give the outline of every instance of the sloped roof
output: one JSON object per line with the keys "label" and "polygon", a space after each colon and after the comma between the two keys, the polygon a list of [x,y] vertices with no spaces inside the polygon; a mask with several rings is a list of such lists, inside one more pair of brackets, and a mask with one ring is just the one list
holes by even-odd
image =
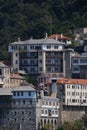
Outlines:
{"label": "sloped roof", "polygon": [[6,65],[1,61],[0,62],[0,67],[9,67]]}
{"label": "sloped roof", "polygon": [[29,86],[20,86],[13,88],[13,91],[36,91],[33,87]]}
{"label": "sloped roof", "polygon": [[53,34],[47,38],[55,39],[58,38],[56,39],[66,40],[70,40],[72,39],[68,37],[60,34]]}
{"label": "sloped roof", "polygon": [[10,78],[14,78],[17,79],[15,78],[20,79],[26,79],[19,74],[17,73],[11,73],[10,76]]}
{"label": "sloped roof", "polygon": [[66,78],[62,78],[57,80],[57,84],[76,84],[87,85],[87,79],[74,79]]}
{"label": "sloped roof", "polygon": [[14,44],[18,45],[17,44],[19,45],[26,44],[65,44],[62,42],[60,42],[54,39],[49,38],[46,38],[42,39],[32,39],[24,41],[17,41],[10,44],[16,45]]}

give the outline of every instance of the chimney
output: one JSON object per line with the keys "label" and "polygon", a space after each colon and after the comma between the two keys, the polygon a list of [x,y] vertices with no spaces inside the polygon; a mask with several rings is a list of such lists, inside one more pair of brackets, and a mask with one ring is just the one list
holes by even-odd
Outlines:
{"label": "chimney", "polygon": [[56,33],[56,41],[58,41],[58,37]]}
{"label": "chimney", "polygon": [[58,79],[54,78],[52,80],[52,93],[57,93],[57,85],[56,80]]}
{"label": "chimney", "polygon": [[47,32],[45,37],[47,40],[48,36],[48,35]]}
{"label": "chimney", "polygon": [[18,42],[21,41],[20,37],[18,37]]}
{"label": "chimney", "polygon": [[63,38],[63,34],[61,32],[61,38]]}

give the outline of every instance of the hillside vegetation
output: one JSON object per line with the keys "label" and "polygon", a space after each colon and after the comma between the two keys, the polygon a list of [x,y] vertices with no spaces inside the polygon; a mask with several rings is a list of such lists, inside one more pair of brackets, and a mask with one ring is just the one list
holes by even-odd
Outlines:
{"label": "hillside vegetation", "polygon": [[9,59],[9,54],[8,56],[7,50],[8,44],[14,41],[19,37],[23,40],[28,39],[32,36],[35,38],[40,38],[45,37],[45,35],[46,31],[49,35],[53,33],[61,33],[65,34],[70,35],[70,31],[68,30],[72,30],[78,27],[85,27],[87,24],[87,0],[0,0],[0,59]]}

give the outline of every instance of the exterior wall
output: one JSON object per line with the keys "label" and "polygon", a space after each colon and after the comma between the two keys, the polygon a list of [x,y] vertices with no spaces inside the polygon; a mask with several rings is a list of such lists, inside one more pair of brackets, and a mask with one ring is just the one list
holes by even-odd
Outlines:
{"label": "exterior wall", "polygon": [[72,57],[72,74],[74,78],[80,78],[84,79],[85,78],[86,80],[87,76],[87,57],[85,52],[83,55],[80,55],[77,57],[78,56],[74,57],[76,56]]}
{"label": "exterior wall", "polygon": [[36,91],[28,90],[24,89],[26,90],[22,89],[18,90],[14,89],[16,90],[12,90],[13,95],[12,96],[10,99],[11,99],[11,106],[8,110],[7,108],[6,111],[4,109],[4,113],[3,124],[4,122],[3,129],[6,130],[11,130],[9,129],[14,130],[20,129],[23,130],[36,130]]}
{"label": "exterior wall", "polygon": [[62,124],[67,121],[70,121],[77,120],[81,119],[81,116],[82,118],[85,113],[85,111],[72,111],[66,110],[68,111],[63,111],[62,114]]}
{"label": "exterior wall", "polygon": [[[60,75],[64,76],[63,75],[63,52],[62,52],[64,48],[64,43],[56,41],[57,40],[49,39],[42,39],[36,40],[32,39],[31,41],[31,39],[27,41],[22,41],[15,42],[9,45],[9,52],[13,53],[12,54],[12,62],[13,68],[17,69],[17,68],[21,70],[25,70],[27,74],[33,74],[48,73],[46,72],[50,73],[51,75],[56,73],[58,77]],[[49,59],[51,60],[52,63],[52,60],[55,60],[55,63],[53,64],[49,62],[50,65],[48,66],[52,66],[50,71],[48,72],[47,65],[48,67],[47,62],[47,52],[51,53],[55,52],[59,53],[59,56],[61,53],[61,56],[56,57],[55,54],[52,58],[52,55]],[[56,63],[56,59],[57,61],[59,58],[60,62],[61,63]],[[17,50],[18,52],[18,56],[16,56]],[[34,56],[34,53],[38,53],[36,54]],[[15,62],[20,61],[17,63]],[[39,54],[42,53],[42,55]],[[26,44],[24,43],[26,42]],[[36,43],[37,41],[37,45]],[[22,49],[19,49],[20,48]]]}
{"label": "exterior wall", "polygon": [[4,66],[0,67],[1,73],[0,77],[1,76],[0,78],[1,82],[1,87],[10,87],[10,68],[8,67],[2,67]]}
{"label": "exterior wall", "polygon": [[11,58],[12,62],[12,65],[14,70],[17,71],[19,70],[19,51],[17,50],[13,52],[12,55],[12,60]]}
{"label": "exterior wall", "polygon": [[39,126],[41,129],[43,125],[43,128],[46,124],[50,123],[51,124],[51,128],[55,129],[60,123],[60,108],[59,110],[60,106],[59,99],[50,97],[51,98],[44,97],[40,99],[39,100],[37,106],[38,106],[40,107],[37,107],[37,111],[38,115],[37,114],[38,118],[37,116],[37,121],[39,124],[38,128]]}
{"label": "exterior wall", "polygon": [[10,78],[10,87],[12,88],[18,86],[20,86],[24,81],[25,83],[25,80],[16,78]]}
{"label": "exterior wall", "polygon": [[74,54],[74,50],[72,49],[66,49],[64,55],[64,67],[63,65],[64,69],[63,67],[64,71],[64,77],[68,78],[72,77],[71,69],[72,71],[71,64],[71,58]]}

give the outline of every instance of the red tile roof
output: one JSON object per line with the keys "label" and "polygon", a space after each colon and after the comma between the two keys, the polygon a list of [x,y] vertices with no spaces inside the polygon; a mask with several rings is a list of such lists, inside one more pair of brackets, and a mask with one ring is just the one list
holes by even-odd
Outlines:
{"label": "red tile roof", "polygon": [[57,84],[78,84],[87,85],[87,79],[74,79],[66,78],[62,78],[57,80]]}
{"label": "red tile roof", "polygon": [[7,60],[3,61],[2,62],[2,63],[8,66],[11,66],[11,61]]}
{"label": "red tile roof", "polygon": [[53,34],[47,38],[54,39],[58,38],[60,40],[70,40],[72,39],[68,37],[61,34]]}

